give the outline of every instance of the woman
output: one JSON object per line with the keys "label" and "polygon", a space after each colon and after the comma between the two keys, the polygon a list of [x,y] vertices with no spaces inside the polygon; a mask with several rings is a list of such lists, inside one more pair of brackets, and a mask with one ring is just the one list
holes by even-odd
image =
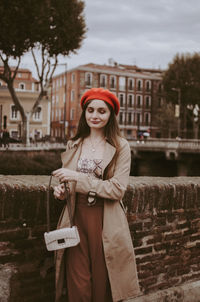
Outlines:
{"label": "woman", "polygon": [[[76,136],[67,144],[66,152],[62,154],[63,168],[54,171],[53,175],[59,178],[61,183],[69,181],[74,218],[74,224],[78,227],[80,238],[80,244],[65,251],[60,249],[56,254],[56,301],[58,301],[64,285],[64,274],[66,275],[67,289],[69,302],[104,302],[119,301],[139,294],[139,288],[133,247],[128,225],[121,200],[128,184],[130,168],[130,149],[127,141],[121,137],[116,118],[120,108],[118,98],[110,91],[99,88],[92,88],[84,93],[81,99],[82,114],[80,119]],[[63,211],[58,224],[59,228],[69,226],[69,219],[67,206]],[[54,196],[59,199],[64,199],[64,188],[62,184],[54,188]]]}

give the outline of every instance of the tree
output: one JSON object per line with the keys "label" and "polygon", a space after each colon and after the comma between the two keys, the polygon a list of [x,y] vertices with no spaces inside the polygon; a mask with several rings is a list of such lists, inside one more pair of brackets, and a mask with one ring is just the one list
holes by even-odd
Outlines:
{"label": "tree", "polygon": [[[0,5],[0,58],[3,64],[3,70],[0,74],[0,78],[6,83],[14,103],[22,118],[23,130],[23,140],[25,141],[27,137],[27,123],[29,119],[36,111],[41,101],[46,94],[53,75],[57,65],[59,55],[67,56],[72,53],[75,53],[80,47],[86,31],[86,28],[83,13],[84,5],[83,1],[73,0],[1,0]],[[23,55],[29,51],[32,53],[33,60],[37,71],[40,92],[29,114],[26,114],[15,91],[13,84]],[[16,65],[13,69],[10,62],[13,57],[17,61]],[[40,53],[40,57],[36,56],[36,51]]]}
{"label": "tree", "polygon": [[158,126],[162,131],[162,132],[166,138],[171,137],[173,131],[175,134],[177,131],[178,124],[177,122],[177,118],[176,118],[174,113],[175,109],[173,104],[171,103],[164,103],[158,113],[156,114],[154,122],[156,126]]}
{"label": "tree", "polygon": [[198,133],[197,129],[199,129],[200,121],[199,109],[200,101],[200,53],[196,53],[192,54],[188,54],[176,55],[172,63],[169,64],[168,70],[164,73],[163,80],[163,84],[166,96],[166,100],[178,104],[178,96],[177,91],[180,90],[180,111],[181,127],[186,136],[187,134],[187,125],[193,125],[193,129],[194,137],[196,138],[198,137]]}

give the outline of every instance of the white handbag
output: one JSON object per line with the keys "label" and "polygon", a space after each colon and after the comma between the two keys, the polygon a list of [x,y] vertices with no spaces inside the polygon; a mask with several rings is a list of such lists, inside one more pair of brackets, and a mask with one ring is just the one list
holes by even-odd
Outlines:
{"label": "white handbag", "polygon": [[44,233],[44,237],[46,245],[48,251],[52,251],[66,248],[78,245],[80,241],[80,239],[77,227],[73,225],[72,218],[71,203],[69,191],[69,187],[66,186],[66,183],[64,183],[65,187],[65,197],[68,209],[70,221],[70,227],[58,229],[53,231],[50,231],[50,218],[49,201],[50,189],[52,177],[52,175],[51,175],[47,192],[47,232]]}

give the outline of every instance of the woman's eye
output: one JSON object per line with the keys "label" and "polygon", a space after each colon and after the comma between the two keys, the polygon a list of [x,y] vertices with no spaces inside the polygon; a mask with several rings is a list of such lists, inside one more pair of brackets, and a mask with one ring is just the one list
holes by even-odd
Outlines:
{"label": "woman's eye", "polygon": [[102,115],[103,114],[105,113],[105,110],[103,109],[99,111]]}
{"label": "woman's eye", "polygon": [[90,113],[94,111],[93,110],[92,108],[88,108],[88,112]]}

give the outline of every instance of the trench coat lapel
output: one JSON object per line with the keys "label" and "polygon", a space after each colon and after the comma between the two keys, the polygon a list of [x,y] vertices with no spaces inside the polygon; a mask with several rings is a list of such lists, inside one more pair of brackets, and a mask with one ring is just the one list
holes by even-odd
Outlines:
{"label": "trench coat lapel", "polygon": [[116,152],[116,148],[113,146],[107,141],[106,142],[104,153],[104,156],[102,164],[102,173],[103,171],[102,175],[103,174],[105,169],[111,161],[113,158]]}
{"label": "trench coat lapel", "polygon": [[76,170],[77,166],[77,163],[79,158],[81,154],[81,152],[82,140],[80,139],[76,140],[78,141],[72,142],[70,149],[68,149],[64,152],[61,155],[63,166],[63,167],[67,167],[67,168],[72,170]]}

